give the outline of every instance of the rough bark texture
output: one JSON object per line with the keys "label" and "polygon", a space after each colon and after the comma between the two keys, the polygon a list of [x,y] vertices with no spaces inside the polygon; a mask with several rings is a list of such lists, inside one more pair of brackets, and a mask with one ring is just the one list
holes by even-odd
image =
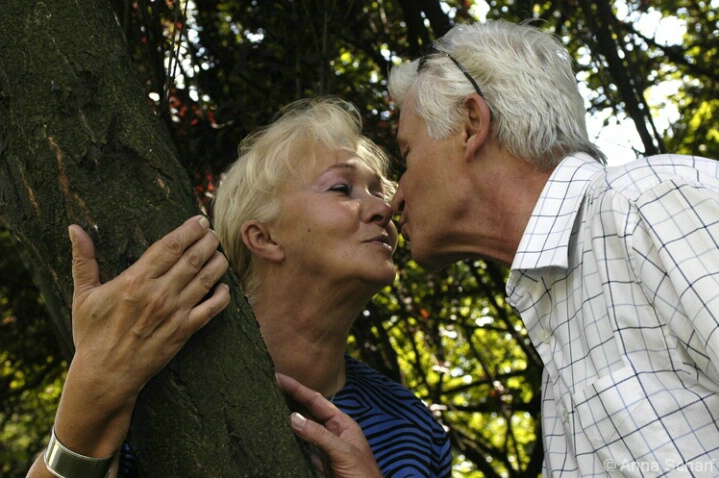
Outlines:
{"label": "rough bark texture", "polygon": [[[186,172],[179,162],[168,132],[152,113],[108,3],[100,0],[29,2],[25,0],[1,0],[0,7],[0,218],[26,250],[35,276],[70,353],[72,349],[70,314],[72,284],[67,226],[72,222],[82,225],[94,238],[103,280],[109,280],[134,261],[154,241],[199,211]],[[287,409],[274,382],[273,368],[252,315],[243,297],[237,294],[227,312],[198,333],[162,373],[149,382],[136,409],[130,440],[136,448],[144,477],[311,476],[305,459],[287,424]],[[225,280],[238,291],[233,276]]]}

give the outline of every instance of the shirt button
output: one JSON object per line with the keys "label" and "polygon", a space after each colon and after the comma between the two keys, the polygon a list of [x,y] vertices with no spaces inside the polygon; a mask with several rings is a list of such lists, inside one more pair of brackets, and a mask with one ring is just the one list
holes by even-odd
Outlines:
{"label": "shirt button", "polygon": [[548,345],[550,343],[551,337],[551,332],[545,330],[542,335],[542,341],[543,343]]}
{"label": "shirt button", "polygon": [[568,412],[565,410],[563,410],[562,413],[562,419],[565,424],[568,420]]}

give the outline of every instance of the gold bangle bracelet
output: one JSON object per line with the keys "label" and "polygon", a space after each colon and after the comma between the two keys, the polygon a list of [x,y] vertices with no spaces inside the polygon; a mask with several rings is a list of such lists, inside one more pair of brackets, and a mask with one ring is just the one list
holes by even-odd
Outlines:
{"label": "gold bangle bracelet", "polygon": [[54,475],[59,478],[105,478],[107,475],[115,455],[115,453],[108,457],[104,458],[97,458],[87,457],[68,449],[60,443],[56,436],[55,431],[53,426],[52,434],[44,455],[44,459],[47,469]]}

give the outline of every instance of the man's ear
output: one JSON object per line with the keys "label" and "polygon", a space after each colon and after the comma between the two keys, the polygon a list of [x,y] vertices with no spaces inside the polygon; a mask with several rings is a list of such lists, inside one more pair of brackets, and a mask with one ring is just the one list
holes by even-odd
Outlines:
{"label": "man's ear", "polygon": [[284,259],[284,251],[281,244],[272,236],[272,231],[264,224],[254,219],[246,222],[242,225],[241,230],[242,240],[252,254],[267,260],[278,262]]}
{"label": "man's ear", "polygon": [[475,154],[488,138],[490,131],[490,127],[491,113],[485,99],[477,94],[471,94],[465,99],[466,115],[464,119],[465,149],[465,160],[470,160],[474,158]]}

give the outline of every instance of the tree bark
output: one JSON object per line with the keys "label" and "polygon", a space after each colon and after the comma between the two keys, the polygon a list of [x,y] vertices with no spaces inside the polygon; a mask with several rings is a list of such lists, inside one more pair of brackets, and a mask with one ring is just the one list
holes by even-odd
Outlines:
{"label": "tree bark", "polygon": [[[32,270],[68,351],[72,351],[70,308],[72,297],[71,259],[66,227],[73,222],[81,225],[93,236],[103,281],[115,276],[140,256],[147,246],[199,211],[187,174],[179,162],[169,133],[151,110],[108,2],[92,0],[29,2],[25,0],[1,0],[0,9],[0,219],[27,251]],[[160,374],[149,382],[139,399],[129,439],[136,449],[143,477],[312,476],[306,460],[287,423],[288,410],[274,381],[274,369],[252,314],[242,294],[236,293],[228,310],[199,332]],[[239,291],[235,277],[230,273],[225,280],[234,291]]]}

